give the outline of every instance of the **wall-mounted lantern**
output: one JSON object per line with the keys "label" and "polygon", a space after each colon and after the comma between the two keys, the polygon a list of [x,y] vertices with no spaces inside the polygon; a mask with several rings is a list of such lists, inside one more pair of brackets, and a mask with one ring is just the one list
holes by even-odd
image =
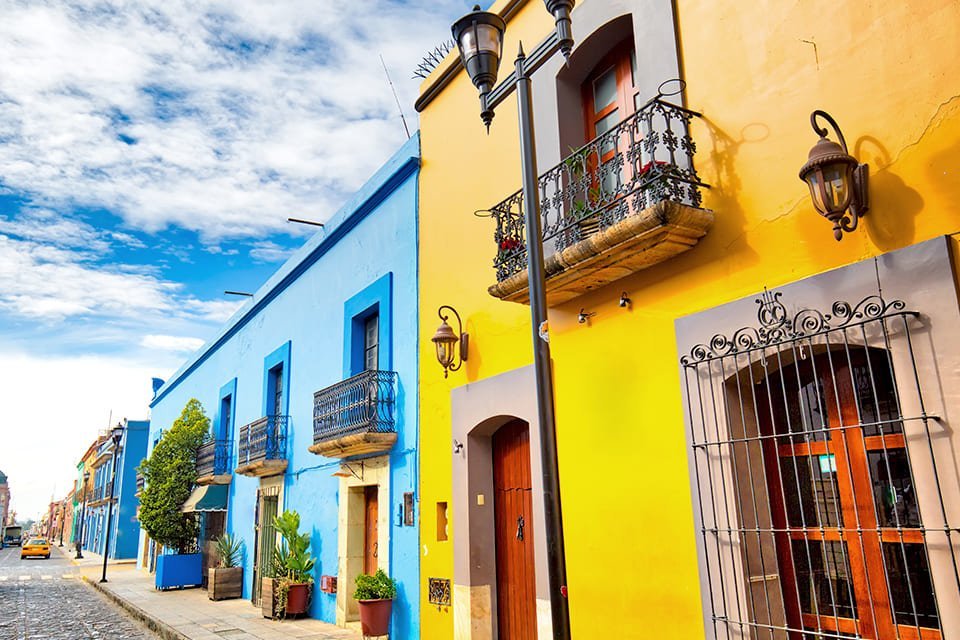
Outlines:
{"label": "wall-mounted lantern", "polygon": [[[438,310],[438,314],[441,319],[442,323],[431,340],[436,345],[436,353],[438,361],[444,369],[444,378],[448,376],[448,371],[456,371],[460,369],[462,362],[468,359],[468,334],[464,333],[460,316],[454,308],[444,304]],[[443,313],[445,309],[449,310],[456,318],[458,325],[458,332],[455,332],[447,322],[448,316]]]}
{"label": "wall-mounted lantern", "polygon": [[[844,231],[849,232],[856,230],[859,219],[868,212],[868,167],[849,154],[842,132],[834,119],[827,112],[816,110],[811,113],[811,125],[820,138],[809,153],[808,160],[799,171],[799,177],[808,185],[813,203],[819,213],[834,223],[834,236],[839,242]],[[828,139],[828,130],[817,123],[818,116],[827,121],[833,128],[839,140],[839,144]]]}

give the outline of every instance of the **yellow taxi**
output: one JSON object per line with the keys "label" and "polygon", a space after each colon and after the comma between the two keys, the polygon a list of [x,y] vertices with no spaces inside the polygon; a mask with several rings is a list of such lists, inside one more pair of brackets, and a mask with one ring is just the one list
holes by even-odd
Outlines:
{"label": "yellow taxi", "polygon": [[30,538],[27,542],[22,545],[20,555],[21,559],[29,557],[41,557],[49,559],[51,554],[50,545],[46,539],[42,538]]}

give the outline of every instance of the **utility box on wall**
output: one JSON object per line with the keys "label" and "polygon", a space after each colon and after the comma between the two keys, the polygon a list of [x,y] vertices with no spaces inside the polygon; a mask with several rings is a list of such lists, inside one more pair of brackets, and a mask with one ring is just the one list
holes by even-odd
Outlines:
{"label": "utility box on wall", "polygon": [[325,593],[331,594],[335,594],[337,591],[337,578],[334,576],[326,575],[322,575],[320,582],[320,590]]}

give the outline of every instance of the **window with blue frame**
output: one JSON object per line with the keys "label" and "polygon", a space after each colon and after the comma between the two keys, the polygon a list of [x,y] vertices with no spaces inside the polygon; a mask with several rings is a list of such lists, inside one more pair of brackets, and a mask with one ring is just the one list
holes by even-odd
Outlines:
{"label": "window with blue frame", "polygon": [[344,309],[344,378],[350,377],[371,370],[392,370],[392,273],[388,273],[372,283],[345,302]]}

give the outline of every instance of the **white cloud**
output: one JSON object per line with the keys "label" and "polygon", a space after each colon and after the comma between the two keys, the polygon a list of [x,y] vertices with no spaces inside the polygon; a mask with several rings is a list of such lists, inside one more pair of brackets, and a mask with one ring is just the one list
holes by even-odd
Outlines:
{"label": "white cloud", "polygon": [[201,300],[183,293],[183,285],[163,279],[136,265],[111,264],[106,266],[94,263],[90,253],[41,244],[28,240],[20,240],[0,235],[0,308],[14,316],[56,322],[72,317],[100,318],[107,321],[130,319],[144,320],[150,317],[175,316],[203,321],[223,321],[240,305],[237,301],[215,300]]}
{"label": "white cloud", "polygon": [[[4,402],[0,408],[0,437],[4,443],[0,450],[0,469],[10,477],[12,505],[21,517],[34,517],[46,507],[52,495],[59,498],[66,494],[76,476],[76,466],[80,457],[99,431],[123,418],[142,419],[148,417],[148,404],[151,397],[150,376],[166,377],[173,369],[159,369],[141,362],[99,357],[65,358],[40,358],[33,354],[2,350],[0,356],[4,366],[0,368],[0,387],[7,398],[16,398],[16,402]],[[36,436],[38,428],[43,434],[42,444],[38,444]]]}
{"label": "white cloud", "polygon": [[134,228],[153,232],[172,225],[198,231],[207,242],[226,237],[255,237],[284,229],[287,214],[324,220],[405,138],[377,53],[384,54],[410,119],[418,82],[408,79],[420,56],[448,36],[449,23],[465,8],[462,2],[417,0],[407,3],[365,0],[343,2],[230,0],[112,0],[39,1],[7,4],[0,26],[0,141],[0,183],[55,208],[76,205],[108,208]]}
{"label": "white cloud", "polygon": [[293,250],[281,246],[271,241],[262,241],[254,244],[253,248],[249,252],[249,256],[253,259],[259,262],[280,262],[286,260],[293,252]]}
{"label": "white cloud", "polygon": [[147,348],[165,351],[182,352],[193,352],[200,348],[206,342],[202,339],[193,337],[180,336],[160,335],[153,334],[145,336],[141,341],[141,345]]}

